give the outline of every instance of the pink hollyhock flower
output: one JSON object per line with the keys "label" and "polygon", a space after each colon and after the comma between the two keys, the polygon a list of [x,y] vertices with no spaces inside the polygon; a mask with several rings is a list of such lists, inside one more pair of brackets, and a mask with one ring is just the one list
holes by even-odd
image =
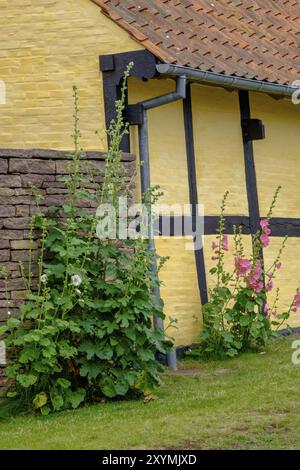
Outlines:
{"label": "pink hollyhock flower", "polygon": [[269,305],[267,303],[264,305],[263,314],[266,316],[268,316],[269,312]]}
{"label": "pink hollyhock flower", "polygon": [[249,285],[249,288],[255,292],[258,293],[262,291],[264,286],[263,282],[261,281],[260,281]]}
{"label": "pink hollyhock flower", "polygon": [[267,291],[271,291],[273,288],[273,282],[271,279],[267,285]]}
{"label": "pink hollyhock flower", "polygon": [[295,294],[294,301],[294,305],[296,309],[299,309],[300,307],[300,292],[298,292]]}
{"label": "pink hollyhock flower", "polygon": [[269,279],[271,279],[275,276],[274,275],[273,273],[267,273],[267,277],[268,275]]}
{"label": "pink hollyhock flower", "polygon": [[267,219],[263,219],[260,221],[260,225],[263,231],[264,233],[266,229],[269,229],[269,220]]}
{"label": "pink hollyhock flower", "polygon": [[260,236],[260,240],[262,244],[265,248],[269,246],[270,241],[269,236],[265,233],[264,233]]}
{"label": "pink hollyhock flower", "polygon": [[224,250],[224,251],[228,251],[228,236],[226,235],[224,235],[222,239],[222,246]]}
{"label": "pink hollyhock flower", "polygon": [[282,266],[282,262],[278,261],[275,265],[277,269],[280,269]]}
{"label": "pink hollyhock flower", "polygon": [[255,268],[253,269],[252,270],[247,279],[247,281],[249,285],[249,287],[255,284],[259,279],[261,275],[261,263],[258,259],[256,262]]}
{"label": "pink hollyhock flower", "polygon": [[240,258],[235,258],[235,265],[238,276],[245,276],[251,267],[251,263],[249,260]]}
{"label": "pink hollyhock flower", "polygon": [[214,250],[218,248],[218,246],[215,242],[214,240],[211,245],[212,250]]}
{"label": "pink hollyhock flower", "polygon": [[261,262],[258,260],[257,259],[256,264],[254,270],[251,272],[248,278],[249,283],[253,284],[254,283],[259,280],[259,279],[261,275],[262,270],[261,266]]}

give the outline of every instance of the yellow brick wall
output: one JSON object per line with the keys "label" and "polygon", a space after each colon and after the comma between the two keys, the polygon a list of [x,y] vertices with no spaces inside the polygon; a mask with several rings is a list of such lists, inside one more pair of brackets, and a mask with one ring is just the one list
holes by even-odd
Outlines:
{"label": "yellow brick wall", "polygon": [[168,334],[176,340],[176,345],[187,345],[197,341],[202,322],[201,309],[198,287],[194,252],[191,250],[186,250],[186,244],[193,242],[189,236],[181,239],[173,238],[156,240],[156,245],[158,253],[162,256],[169,256],[169,259],[162,269],[160,276],[162,283],[161,290],[161,294],[165,304],[165,313],[167,317],[164,325],[167,326],[171,318],[176,318],[177,322],[175,326],[167,329]]}
{"label": "yellow brick wall", "polygon": [[266,138],[263,140],[253,142],[260,209],[262,215],[266,214],[270,205],[274,191],[279,184],[283,187],[273,215],[279,217],[300,217],[300,166],[299,162],[300,154],[300,106],[293,105],[291,100],[275,100],[268,95],[256,93],[250,93],[250,99],[251,113],[252,117],[262,119],[265,126]]}
{"label": "yellow brick wall", "polygon": [[[299,268],[300,246],[300,242],[299,238],[289,238],[284,252],[282,258],[283,265],[274,281],[275,287],[280,287],[280,300],[278,304],[278,313],[286,311],[289,307],[296,291],[299,286],[300,288],[300,272]],[[264,254],[265,260],[266,268],[270,267],[279,249],[282,242],[281,238],[274,237],[271,240],[270,246],[266,249]],[[292,313],[287,323],[293,326],[300,326],[300,314],[299,311],[296,313]],[[276,293],[275,289],[268,295],[268,302],[270,306],[273,305],[274,299]]]}
{"label": "yellow brick wall", "polygon": [[[265,126],[266,138],[253,143],[260,209],[262,215],[266,215],[276,187],[281,184],[282,189],[273,214],[277,217],[283,217],[300,218],[300,212],[300,131],[300,107],[292,104],[291,100],[275,100],[268,95],[256,93],[250,93],[251,117],[262,119]],[[280,296],[279,311],[288,307],[296,290],[300,285],[300,271],[299,267],[300,245],[300,238],[289,238],[283,257],[284,268],[280,271],[276,280],[276,286],[280,287]],[[270,265],[282,242],[282,238],[272,238],[270,247],[265,250],[266,266]],[[300,326],[300,313],[292,315],[289,323],[295,326]],[[274,296],[274,293],[270,296],[270,304]]]}
{"label": "yellow brick wall", "polygon": [[[149,140],[149,148],[151,160],[151,178],[152,184],[159,184],[164,194],[160,201],[163,204],[189,204],[189,199],[186,158],[182,100],[160,107],[148,111]],[[133,103],[167,93],[175,90],[175,82],[172,80],[152,80],[146,83],[140,81],[134,78],[130,78],[128,87],[129,93],[129,102]],[[137,128],[133,127],[131,134],[131,143],[132,151],[138,154]]]}
{"label": "yellow brick wall", "polygon": [[103,15],[99,7],[89,0],[0,0],[0,79],[5,81],[7,90],[7,104],[0,107],[1,147],[29,148],[36,147],[59,149],[72,149],[72,116],[73,112],[72,87],[75,83],[79,89],[80,125],[82,133],[82,146],[86,149],[105,149],[106,142],[94,134],[99,129],[103,139],[104,114],[101,76],[99,72],[99,55],[142,49],[128,34]]}
{"label": "yellow brick wall", "polygon": [[237,92],[228,92],[221,88],[204,86],[196,84],[192,86],[192,104],[196,160],[196,166],[198,182],[198,196],[199,204],[204,203],[205,215],[218,215],[220,210],[220,202],[225,192],[230,191],[227,208],[227,214],[248,215],[248,209],[245,182],[245,177],[243,153],[243,146],[241,134],[239,105]]}

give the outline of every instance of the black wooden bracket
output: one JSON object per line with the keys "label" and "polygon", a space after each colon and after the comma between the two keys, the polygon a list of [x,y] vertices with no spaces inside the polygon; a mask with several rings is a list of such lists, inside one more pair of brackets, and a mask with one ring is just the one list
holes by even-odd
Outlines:
{"label": "black wooden bracket", "polygon": [[[133,76],[141,80],[146,81],[157,76],[156,63],[156,57],[148,51],[144,50],[139,51],[132,51],[124,53],[102,55],[99,57],[100,65],[100,70],[103,76],[103,93],[105,112],[105,116],[106,128],[109,128],[111,120],[115,118],[115,103],[120,97],[121,84],[125,69],[131,61],[134,64],[130,72],[130,76]],[[121,145],[121,150],[125,152],[130,152],[130,142],[129,135],[124,135]],[[130,122],[130,124],[138,123],[140,122]]]}
{"label": "black wooden bracket", "polygon": [[124,120],[131,125],[139,125],[143,123],[143,109],[141,103],[136,103],[138,104],[127,105],[124,111]]}
{"label": "black wooden bracket", "polygon": [[249,119],[242,119],[241,124],[242,128],[243,138],[246,141],[260,140],[265,138],[265,128],[261,120],[257,119],[253,119],[247,118]]}

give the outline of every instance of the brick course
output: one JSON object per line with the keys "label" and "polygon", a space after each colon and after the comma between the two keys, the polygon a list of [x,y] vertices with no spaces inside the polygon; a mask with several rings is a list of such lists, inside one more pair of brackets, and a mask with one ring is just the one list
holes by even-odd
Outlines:
{"label": "brick course", "polygon": [[[24,150],[0,149],[0,265],[7,268],[10,272],[10,277],[8,285],[8,292],[9,308],[12,315],[17,315],[19,306],[23,301],[25,295],[24,284],[19,272],[19,260],[24,263],[25,273],[28,268],[29,233],[30,217],[35,212],[35,200],[28,186],[32,182],[46,198],[41,201],[41,206],[56,205],[61,205],[66,196],[64,183],[58,179],[65,173],[71,158],[65,157],[67,152],[41,149]],[[105,165],[105,153],[87,152],[81,163],[83,171],[88,172],[87,168],[103,169]],[[124,153],[122,157],[124,169],[124,183],[131,179],[135,170],[135,159],[133,155]],[[4,281],[0,278],[0,326],[6,320],[7,312]],[[3,374],[3,369],[0,364],[0,393],[3,392],[6,380]],[[33,261],[38,258],[38,239],[33,244]],[[80,204],[85,208],[91,210],[98,205],[89,200],[86,204]],[[33,277],[37,275],[37,267],[33,265]],[[95,180],[101,181],[103,177],[97,176]],[[93,184],[86,184],[88,188],[93,188]]]}

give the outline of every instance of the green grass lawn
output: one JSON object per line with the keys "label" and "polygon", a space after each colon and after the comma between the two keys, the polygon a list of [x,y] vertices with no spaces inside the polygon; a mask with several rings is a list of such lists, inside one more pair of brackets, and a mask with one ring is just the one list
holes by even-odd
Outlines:
{"label": "green grass lawn", "polygon": [[184,360],[180,365],[178,374],[163,376],[164,384],[157,392],[158,399],[147,403],[142,401],[114,402],[86,407],[79,410],[54,414],[47,417],[37,416],[21,416],[0,422],[0,449],[183,449],[300,449],[300,421],[299,417],[300,401],[300,365],[296,366],[291,363],[291,344],[296,336],[272,342],[264,354],[246,354],[237,359],[207,363]]}

